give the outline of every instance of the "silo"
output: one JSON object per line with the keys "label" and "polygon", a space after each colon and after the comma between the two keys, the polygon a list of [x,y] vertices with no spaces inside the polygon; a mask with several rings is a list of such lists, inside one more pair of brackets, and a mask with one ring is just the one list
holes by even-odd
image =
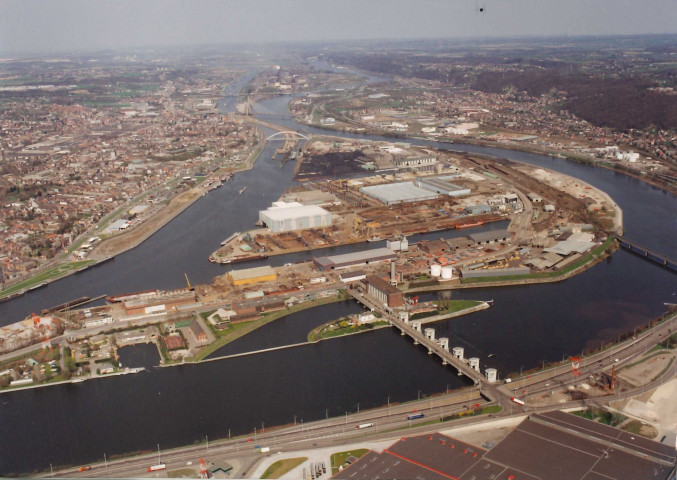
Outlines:
{"label": "silo", "polygon": [[445,267],[441,267],[441,278],[447,280],[452,279],[453,273],[453,267],[449,266],[443,266]]}

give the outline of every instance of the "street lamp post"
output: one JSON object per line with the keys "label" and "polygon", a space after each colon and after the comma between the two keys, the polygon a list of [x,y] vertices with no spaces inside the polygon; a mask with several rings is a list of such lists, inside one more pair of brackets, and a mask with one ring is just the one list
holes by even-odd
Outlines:
{"label": "street lamp post", "polygon": [[388,409],[388,413],[389,417],[391,416],[390,403],[390,396],[387,397]]}

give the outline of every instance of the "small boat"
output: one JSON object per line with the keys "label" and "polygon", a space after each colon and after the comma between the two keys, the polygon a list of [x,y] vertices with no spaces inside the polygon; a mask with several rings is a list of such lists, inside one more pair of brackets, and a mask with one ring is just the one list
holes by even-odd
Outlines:
{"label": "small boat", "polygon": [[247,188],[247,186],[242,187],[239,191],[238,194],[242,194]]}

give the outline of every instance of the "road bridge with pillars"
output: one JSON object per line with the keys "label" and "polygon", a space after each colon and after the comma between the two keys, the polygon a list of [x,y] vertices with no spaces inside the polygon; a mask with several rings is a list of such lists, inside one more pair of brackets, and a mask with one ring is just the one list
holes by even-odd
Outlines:
{"label": "road bridge with pillars", "polygon": [[[422,322],[416,320],[410,321],[400,319],[396,312],[386,311],[384,307],[369,297],[358,293],[354,290],[348,288],[347,292],[360,303],[373,311],[378,311],[393,326],[399,329],[402,335],[408,335],[413,339],[415,345],[420,344],[428,349],[429,354],[434,354],[440,357],[444,365],[449,364],[456,368],[459,373],[468,377],[477,385],[486,386],[491,383],[482,373],[479,368],[479,359],[473,358],[467,363],[462,359],[457,356],[459,351],[456,347],[450,352],[448,338],[443,337],[435,340],[434,328],[426,328],[422,331],[421,326]],[[471,363],[475,367],[470,367]]]}
{"label": "road bridge with pillars", "polygon": [[452,365],[459,373],[468,377],[477,385],[487,382],[487,380],[483,373],[479,370],[479,362],[475,362],[476,368],[472,367],[452,351],[449,350],[449,341],[447,337],[435,338],[435,330],[432,328],[421,329],[421,321],[405,321],[390,315],[388,321],[395,327],[399,329],[402,335],[408,335],[414,340],[414,344],[420,344],[427,348],[429,354],[434,354],[441,358],[444,365]]}
{"label": "road bridge with pillars", "polygon": [[615,235],[621,247],[639,255],[655,263],[657,263],[677,273],[677,261],[646,247],[643,246],[620,235]]}

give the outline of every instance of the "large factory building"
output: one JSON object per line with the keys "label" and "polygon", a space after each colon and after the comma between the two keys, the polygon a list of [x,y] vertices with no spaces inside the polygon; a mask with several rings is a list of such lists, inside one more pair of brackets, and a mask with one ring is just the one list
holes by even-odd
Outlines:
{"label": "large factory building", "polygon": [[404,299],[403,294],[399,289],[388,282],[377,276],[371,275],[366,278],[368,295],[391,308],[398,307],[404,305]]}
{"label": "large factory building", "polygon": [[272,206],[266,210],[259,211],[259,220],[269,228],[273,232],[282,232],[306,229],[311,228],[320,228],[332,225],[332,216],[330,212],[316,205],[306,205],[296,202],[273,202]]}

